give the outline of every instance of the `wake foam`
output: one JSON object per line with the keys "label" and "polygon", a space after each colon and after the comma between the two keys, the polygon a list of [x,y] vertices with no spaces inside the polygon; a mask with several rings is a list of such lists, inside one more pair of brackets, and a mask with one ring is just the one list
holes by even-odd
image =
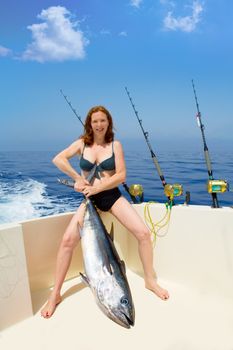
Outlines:
{"label": "wake foam", "polygon": [[77,208],[77,200],[73,200],[68,198],[58,198],[55,196],[48,196],[46,189],[47,185],[32,179],[21,180],[23,179],[19,179],[8,182],[0,183],[0,223],[4,223],[17,222],[47,215],[51,215],[74,210]]}

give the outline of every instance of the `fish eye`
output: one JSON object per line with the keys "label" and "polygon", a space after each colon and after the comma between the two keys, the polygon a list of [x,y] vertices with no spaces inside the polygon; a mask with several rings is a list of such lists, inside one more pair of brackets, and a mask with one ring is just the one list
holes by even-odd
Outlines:
{"label": "fish eye", "polygon": [[122,305],[126,306],[127,304],[128,306],[129,302],[127,298],[123,297],[122,297],[120,301]]}

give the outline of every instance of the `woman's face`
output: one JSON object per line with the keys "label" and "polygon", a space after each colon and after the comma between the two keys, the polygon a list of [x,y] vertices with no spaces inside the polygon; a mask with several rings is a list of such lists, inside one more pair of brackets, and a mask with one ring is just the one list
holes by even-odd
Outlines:
{"label": "woman's face", "polygon": [[93,132],[96,136],[103,136],[106,134],[109,124],[108,119],[105,113],[101,111],[97,111],[99,112],[94,112],[91,117],[91,125]]}

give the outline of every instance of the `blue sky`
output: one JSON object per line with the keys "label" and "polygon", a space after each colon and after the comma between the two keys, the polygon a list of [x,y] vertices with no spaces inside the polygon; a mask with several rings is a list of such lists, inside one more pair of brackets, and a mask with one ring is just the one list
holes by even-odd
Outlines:
{"label": "blue sky", "polygon": [[168,149],[176,144],[187,145],[201,144],[201,137],[195,119],[196,109],[191,82],[193,78],[195,83],[207,139],[210,144],[233,145],[233,26],[232,22],[233,4],[232,0],[185,0],[181,1],[161,0],[128,0],[106,1],[98,0],[62,1],[46,0],[36,1],[22,0],[18,2],[10,0],[0,0],[0,69],[1,73],[0,90],[0,151],[11,150],[56,150],[64,148],[82,133],[81,125],[72,113],[60,93],[60,88],[64,91],[80,115],[84,118],[89,108],[100,103],[110,110],[114,118],[117,138],[125,141],[139,139],[143,142],[142,135],[124,89],[127,86],[143,121],[144,128],[149,131],[150,140],[155,148],[166,145]]}

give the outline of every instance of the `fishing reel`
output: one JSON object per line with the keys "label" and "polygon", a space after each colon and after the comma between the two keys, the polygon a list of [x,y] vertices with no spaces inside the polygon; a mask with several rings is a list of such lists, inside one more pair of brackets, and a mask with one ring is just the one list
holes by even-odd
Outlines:
{"label": "fishing reel", "polygon": [[183,189],[181,184],[177,184],[177,183],[172,185],[170,184],[166,184],[164,187],[164,191],[165,195],[171,199],[175,198],[173,197],[181,196],[183,192]]}
{"label": "fishing reel", "polygon": [[207,183],[207,189],[208,193],[223,193],[229,190],[229,185],[226,180],[208,180]]}
{"label": "fishing reel", "polygon": [[129,192],[132,197],[134,197],[136,202],[138,203],[142,203],[144,199],[144,193],[142,185],[138,184],[132,184],[129,188]]}

